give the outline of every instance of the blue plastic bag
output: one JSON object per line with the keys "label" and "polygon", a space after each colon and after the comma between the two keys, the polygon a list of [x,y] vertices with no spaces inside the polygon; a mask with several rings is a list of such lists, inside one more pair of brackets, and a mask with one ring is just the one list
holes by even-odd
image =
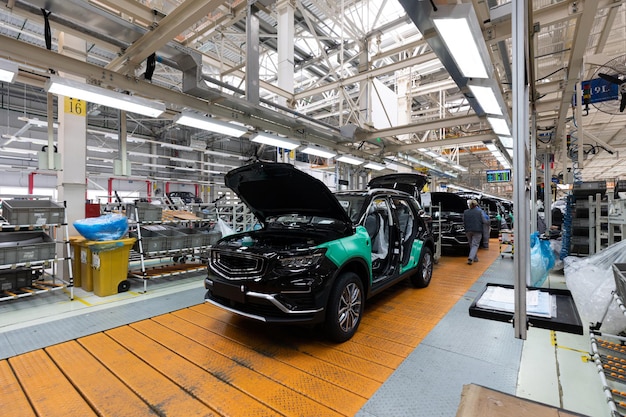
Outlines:
{"label": "blue plastic bag", "polygon": [[530,235],[530,244],[531,248],[530,252],[531,262],[531,286],[535,287],[539,287],[543,285],[555,263],[555,258],[551,248],[549,240],[544,240],[539,238],[539,232],[536,231]]}
{"label": "blue plastic bag", "polygon": [[113,214],[107,214],[97,217],[76,220],[73,224],[77,231],[84,237],[89,240],[98,241],[116,240],[121,238],[128,232],[128,220],[125,215],[111,213]]}

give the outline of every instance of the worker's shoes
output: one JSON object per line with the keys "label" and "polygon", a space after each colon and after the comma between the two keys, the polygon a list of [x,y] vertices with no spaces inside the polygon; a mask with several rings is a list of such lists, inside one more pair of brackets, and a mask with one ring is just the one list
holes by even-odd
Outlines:
{"label": "worker's shoes", "polygon": [[467,263],[468,265],[472,265],[473,261],[471,258],[468,258]]}

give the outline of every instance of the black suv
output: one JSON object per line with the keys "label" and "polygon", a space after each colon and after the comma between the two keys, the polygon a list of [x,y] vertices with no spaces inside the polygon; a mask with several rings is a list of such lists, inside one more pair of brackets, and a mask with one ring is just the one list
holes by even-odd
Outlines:
{"label": "black suv", "polygon": [[257,162],[226,173],[225,182],[251,210],[262,225],[261,229],[225,236],[208,250],[208,275],[205,281],[206,301],[243,316],[265,322],[304,324],[322,323],[331,341],[342,342],[350,339],[358,328],[367,299],[407,277],[415,287],[428,287],[432,276],[434,243],[428,228],[419,214],[419,205],[411,195],[400,191],[380,188],[361,191],[344,191],[334,194],[320,181],[289,164]]}
{"label": "black suv", "polygon": [[441,246],[442,250],[453,251],[465,251],[469,248],[468,239],[464,228],[463,215],[464,210],[468,208],[466,200],[458,194],[445,192],[429,192],[422,195],[422,202],[425,210],[431,213],[432,222],[431,226],[435,241],[441,238]]}
{"label": "black suv", "polygon": [[480,207],[490,216],[490,238],[494,238],[498,237],[501,229],[501,220],[504,213],[504,209],[499,199],[486,196],[479,194],[460,192],[458,194],[467,199],[476,199]]}

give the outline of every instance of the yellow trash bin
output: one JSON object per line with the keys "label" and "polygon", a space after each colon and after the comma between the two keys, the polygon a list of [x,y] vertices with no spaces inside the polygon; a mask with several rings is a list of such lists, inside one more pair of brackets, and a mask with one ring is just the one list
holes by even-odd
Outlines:
{"label": "yellow trash bin", "polygon": [[79,252],[78,252],[80,276],[80,285],[84,290],[89,292],[93,291],[93,286],[92,261],[92,255],[89,243],[92,242],[84,238],[78,242],[78,246]]}
{"label": "yellow trash bin", "polygon": [[130,288],[130,284],[127,279],[130,250],[135,242],[136,238],[124,238],[124,239],[105,241],[86,241],[91,253],[91,270],[93,278],[93,291],[95,295],[103,297],[126,291]]}

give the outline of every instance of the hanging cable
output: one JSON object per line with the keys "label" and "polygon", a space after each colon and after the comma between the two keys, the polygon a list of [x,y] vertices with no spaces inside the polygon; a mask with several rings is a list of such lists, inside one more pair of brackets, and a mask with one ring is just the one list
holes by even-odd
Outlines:
{"label": "hanging cable", "polygon": [[146,64],[146,70],[144,74],[144,78],[148,81],[151,81],[155,69],[156,63],[156,53],[152,53],[147,59]]}
{"label": "hanging cable", "polygon": [[51,29],[49,19],[51,12],[46,10],[42,8],[41,10],[43,15],[45,28],[45,33],[44,33],[46,48],[47,50],[51,50],[52,42]]}

